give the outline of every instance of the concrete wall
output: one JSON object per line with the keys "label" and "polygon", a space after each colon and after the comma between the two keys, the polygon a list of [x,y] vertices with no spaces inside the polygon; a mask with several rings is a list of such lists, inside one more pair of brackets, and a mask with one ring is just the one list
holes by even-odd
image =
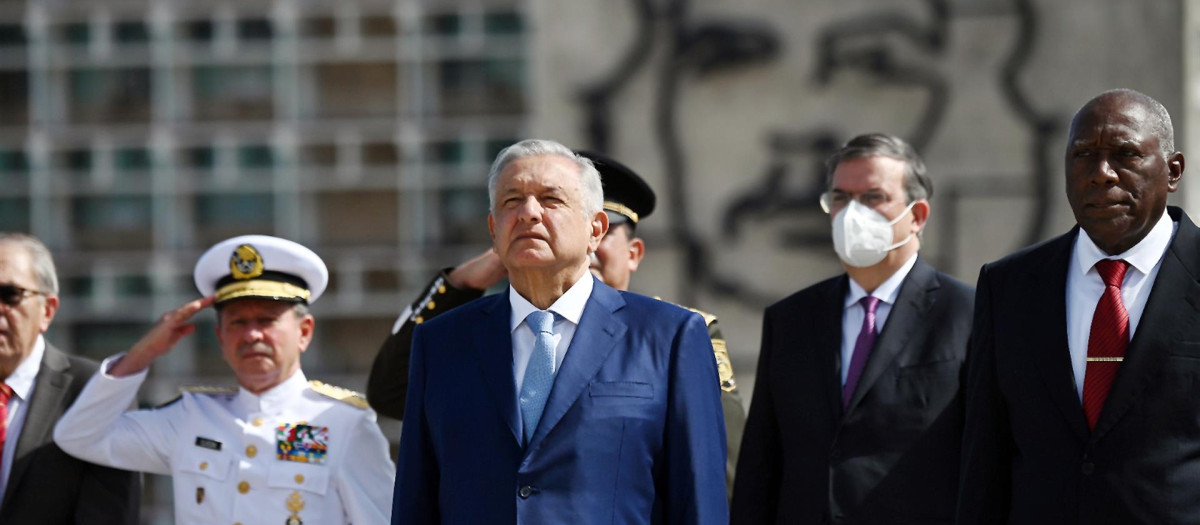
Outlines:
{"label": "concrete wall", "polygon": [[[920,147],[936,185],[933,213],[922,251],[931,262],[972,284],[981,265],[1028,243],[1062,233],[1074,224],[1062,191],[1062,154],[1069,117],[1086,99],[1108,88],[1129,87],[1155,96],[1175,115],[1177,132],[1182,136],[1182,3],[1075,0],[1002,1],[788,0],[716,0],[677,2],[684,12],[676,17],[663,2],[654,3],[647,40],[640,46],[637,0],[532,0],[533,134],[580,146],[597,147],[585,129],[589,118],[581,99],[582,89],[607,78],[630,50],[641,49],[645,57],[611,98],[609,152],[639,170],[659,193],[660,207],[641,227],[651,249],[633,283],[634,289],[709,310],[721,317],[743,388],[748,388],[756,359],[762,306],[841,271],[828,240],[828,219],[819,212],[815,198],[822,176],[816,166],[829,148],[858,133],[878,130],[902,135]],[[736,63],[702,73],[698,64],[715,49]],[[674,33],[707,35],[683,52]],[[673,137],[661,134],[663,117],[673,111]],[[680,149],[683,167],[667,163],[672,146]],[[681,241],[689,231],[698,243],[695,250],[686,252]],[[834,35],[832,47],[821,48],[822,35]],[[689,211],[679,216],[676,189]],[[712,38],[714,27],[733,39]],[[739,226],[733,233],[723,227],[731,220]],[[783,174],[769,184],[769,170]]]}

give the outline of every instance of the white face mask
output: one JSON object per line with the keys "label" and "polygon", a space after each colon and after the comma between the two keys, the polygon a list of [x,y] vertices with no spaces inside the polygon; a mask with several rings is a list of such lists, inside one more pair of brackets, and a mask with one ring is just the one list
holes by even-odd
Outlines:
{"label": "white face mask", "polygon": [[894,237],[892,226],[906,216],[916,202],[911,203],[903,212],[891,221],[876,211],[861,204],[855,200],[851,200],[848,205],[835,215],[832,225],[834,248],[840,259],[849,266],[862,268],[872,266],[883,260],[889,251],[906,244],[913,238],[912,234],[896,244],[892,242]]}

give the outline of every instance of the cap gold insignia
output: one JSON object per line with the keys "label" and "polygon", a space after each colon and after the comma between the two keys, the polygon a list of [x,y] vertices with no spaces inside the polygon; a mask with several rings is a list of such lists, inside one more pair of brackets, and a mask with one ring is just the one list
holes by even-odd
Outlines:
{"label": "cap gold insignia", "polygon": [[299,516],[299,512],[305,508],[305,503],[302,497],[298,491],[294,491],[286,500],[286,508],[292,514],[285,520],[285,525],[302,525],[303,522]]}
{"label": "cap gold insignia", "polygon": [[635,224],[639,222],[639,215],[629,207],[613,201],[603,201],[603,209],[610,211],[626,216]]}
{"label": "cap gold insignia", "polygon": [[242,244],[236,248],[231,256],[230,263],[230,271],[233,277],[238,280],[252,279],[261,276],[264,270],[264,263],[262,258],[258,251],[252,246],[248,244]]}

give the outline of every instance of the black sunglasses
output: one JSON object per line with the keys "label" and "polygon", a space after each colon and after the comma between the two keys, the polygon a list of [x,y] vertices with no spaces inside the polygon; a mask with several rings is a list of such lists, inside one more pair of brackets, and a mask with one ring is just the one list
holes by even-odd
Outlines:
{"label": "black sunglasses", "polygon": [[10,284],[0,285],[0,302],[11,308],[16,307],[27,297],[31,295],[45,295],[43,292],[24,288]]}

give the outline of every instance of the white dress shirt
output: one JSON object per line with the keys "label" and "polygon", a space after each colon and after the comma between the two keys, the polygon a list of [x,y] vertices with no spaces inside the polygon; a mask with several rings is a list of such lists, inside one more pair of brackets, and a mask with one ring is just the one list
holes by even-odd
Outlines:
{"label": "white dress shirt", "polygon": [[[578,280],[547,309],[556,314],[553,327],[555,346],[555,372],[560,368],[570,344],[594,285],[592,273],[585,271],[583,277]],[[517,394],[521,392],[524,377],[535,343],[535,336],[525,321],[526,316],[539,309],[518,293],[510,283],[509,296],[511,310],[510,327],[513,352],[513,367]]]}
{"label": "white dress shirt", "polygon": [[1122,286],[1122,300],[1129,316],[1130,338],[1134,336],[1165,253],[1177,227],[1165,211],[1159,220],[1147,235],[1137,244],[1122,254],[1110,256],[1099,248],[1081,228],[1078,233],[1068,270],[1066,285],[1067,336],[1077,395],[1082,399],[1088,345],[1092,320],[1098,302],[1106,286],[1094,266],[1101,259],[1124,259],[1129,265]]}
{"label": "white dress shirt", "polygon": [[19,439],[28,410],[29,401],[36,383],[36,379],[45,350],[45,340],[39,335],[31,352],[4,382],[14,390],[7,406],[8,411],[6,436],[2,453],[2,465],[0,465],[0,495],[4,494],[6,490]]}
{"label": "white dress shirt", "polygon": [[[864,308],[857,303],[869,294],[851,278],[848,292],[845,299],[842,323],[843,329],[841,351],[841,383],[844,388],[848,373],[848,369],[857,339],[861,330],[865,314]],[[876,309],[875,330],[877,334],[882,330],[897,298],[902,283],[915,264],[918,255],[915,254],[907,261],[891,276],[877,287],[870,295],[879,299]]]}

